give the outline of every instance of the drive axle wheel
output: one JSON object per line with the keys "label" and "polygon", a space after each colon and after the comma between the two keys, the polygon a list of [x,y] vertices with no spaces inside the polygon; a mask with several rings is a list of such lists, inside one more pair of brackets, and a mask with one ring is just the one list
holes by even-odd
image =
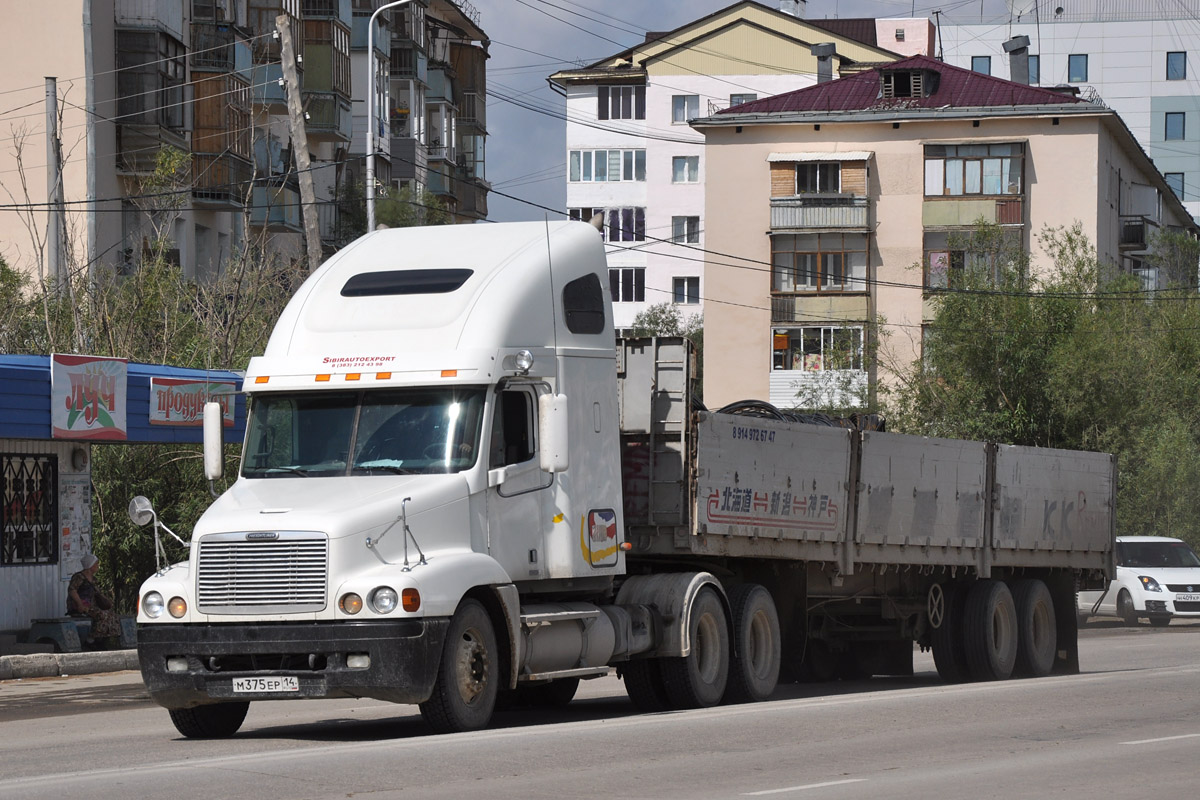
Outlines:
{"label": "drive axle wheel", "polygon": [[669,710],[671,706],[662,676],[660,658],[646,658],[627,662],[621,669],[622,676],[628,696],[633,704],[638,710],[649,713]]}
{"label": "drive axle wheel", "polygon": [[432,696],[419,706],[422,715],[438,733],[449,733],[480,729],[489,724],[496,702],[498,686],[497,644],[492,624],[483,606],[473,599],[466,599],[459,607],[450,622]]}
{"label": "drive axle wheel", "polygon": [[723,606],[715,591],[710,586],[700,590],[693,601],[689,622],[689,635],[691,650],[688,656],[662,659],[662,671],[667,693],[673,707],[678,709],[708,707],[718,704],[724,695],[729,673],[729,633]]}
{"label": "drive axle wheel", "polygon": [[169,709],[169,715],[174,725],[183,736],[190,738],[223,738],[231,736],[239,729],[247,714],[249,705],[248,701],[204,705],[185,709]]}

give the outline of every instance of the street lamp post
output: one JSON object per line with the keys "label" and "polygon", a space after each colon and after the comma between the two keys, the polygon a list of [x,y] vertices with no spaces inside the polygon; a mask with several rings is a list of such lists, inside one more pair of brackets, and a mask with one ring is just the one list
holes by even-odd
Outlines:
{"label": "street lamp post", "polygon": [[381,6],[372,13],[368,25],[368,38],[367,69],[368,73],[366,151],[366,193],[367,233],[375,229],[375,115],[375,92],[376,60],[374,55],[373,36],[375,20],[381,12],[407,3],[412,0],[395,0]]}

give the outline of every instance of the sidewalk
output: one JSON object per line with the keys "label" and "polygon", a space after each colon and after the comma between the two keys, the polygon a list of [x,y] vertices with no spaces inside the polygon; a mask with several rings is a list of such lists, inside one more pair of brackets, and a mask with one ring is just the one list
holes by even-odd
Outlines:
{"label": "sidewalk", "polygon": [[136,649],[96,651],[73,653],[37,654],[0,656],[0,681],[22,678],[36,678],[113,672],[139,669]]}

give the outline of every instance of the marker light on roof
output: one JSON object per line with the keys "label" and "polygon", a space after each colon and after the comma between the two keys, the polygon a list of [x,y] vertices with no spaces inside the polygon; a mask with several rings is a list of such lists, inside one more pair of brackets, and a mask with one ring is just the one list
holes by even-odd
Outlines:
{"label": "marker light on roof", "polygon": [[266,384],[270,380],[269,376],[258,376],[254,379],[256,384]]}

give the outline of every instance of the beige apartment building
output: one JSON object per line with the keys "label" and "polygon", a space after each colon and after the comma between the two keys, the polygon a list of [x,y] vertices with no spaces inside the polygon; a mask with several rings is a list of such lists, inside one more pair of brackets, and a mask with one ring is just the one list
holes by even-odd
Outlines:
{"label": "beige apartment building", "polygon": [[1169,227],[1197,234],[1195,223],[1115,111],[1072,94],[1022,85],[915,56],[847,77],[744,104],[691,123],[706,139],[705,396],[710,407],[746,398],[765,398],[784,408],[807,404],[844,405],[920,357],[924,327],[932,317],[929,294],[950,284],[969,259],[957,240],[981,219],[998,225],[1030,254],[1034,272],[1052,268],[1037,236],[1047,226],[1081,225],[1103,262],[1139,275],[1152,288],[1158,279],[1144,263],[1154,230]]}

